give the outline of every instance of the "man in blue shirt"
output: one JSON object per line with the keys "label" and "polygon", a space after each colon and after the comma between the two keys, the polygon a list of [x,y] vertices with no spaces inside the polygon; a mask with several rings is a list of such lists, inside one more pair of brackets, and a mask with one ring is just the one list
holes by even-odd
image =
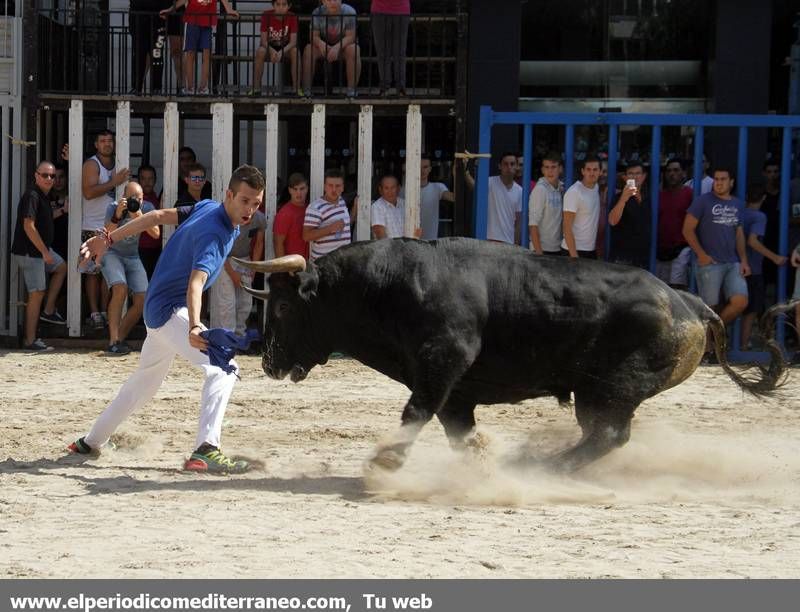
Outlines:
{"label": "man in blue shirt", "polygon": [[[726,324],[733,322],[746,308],[748,301],[748,291],[745,279],[750,273],[746,250],[746,240],[742,224],[744,203],[730,194],[734,183],[732,172],[727,168],[716,168],[712,174],[713,180],[713,190],[696,198],[688,209],[684,222],[683,235],[697,257],[696,274],[698,293],[705,303],[716,310]],[[727,301],[720,306],[721,291]]]}
{"label": "man in blue shirt", "polygon": [[220,449],[221,427],[227,404],[237,377],[210,364],[206,340],[199,335],[205,328],[200,321],[202,292],[217,278],[239,232],[238,226],[249,223],[262,201],[265,180],[258,169],[247,165],[239,167],[232,175],[223,204],[205,199],[193,207],[171,208],[151,211],[103,236],[90,239],[81,248],[83,258],[99,260],[112,244],[158,225],[179,225],[168,242],[156,267],[145,297],[144,314],[147,336],[142,348],[139,366],[99,417],[88,434],[70,445],[69,452],[87,455],[100,450],[117,428],[132,412],[146,403],[160,387],[176,353],[204,371],[205,379],[202,392],[200,422],[194,452],[184,465],[185,470],[204,472],[239,473],[248,470],[248,462],[227,458]]}

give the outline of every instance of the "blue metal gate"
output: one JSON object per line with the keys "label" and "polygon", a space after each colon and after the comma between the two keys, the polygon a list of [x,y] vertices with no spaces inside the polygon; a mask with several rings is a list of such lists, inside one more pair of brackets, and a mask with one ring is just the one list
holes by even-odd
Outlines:
{"label": "blue metal gate", "polygon": [[[661,131],[664,126],[694,127],[694,191],[698,195],[703,174],[704,127],[738,128],[738,145],[736,187],[737,196],[744,201],[747,178],[748,129],[753,128],[782,129],[781,156],[780,218],[779,250],[780,254],[788,254],[789,199],[792,152],[792,130],[800,128],[800,116],[691,114],[673,115],[622,113],[554,113],[526,112],[494,112],[490,106],[482,106],[480,114],[479,153],[486,154],[491,152],[492,127],[496,125],[510,125],[523,126],[523,155],[525,162],[523,176],[522,227],[527,226],[534,133],[534,125],[564,126],[565,132],[565,186],[570,187],[574,181],[575,126],[608,126],[608,156],[609,178],[618,163],[619,126],[639,126],[651,128],[651,160],[660,160],[662,146]],[[476,237],[485,239],[487,234],[489,158],[480,158],[476,180],[475,233]],[[652,213],[650,271],[655,272],[656,260],[660,171],[660,163],[651,163],[649,175]],[[787,266],[781,266],[778,276],[777,301],[782,302],[786,300]],[[784,343],[784,318],[780,317],[776,334],[779,342]],[[614,203],[615,189],[609,184],[607,210],[610,211]],[[522,245],[528,246],[528,231],[522,231]],[[737,351],[731,351],[731,357],[736,358]],[[613,231],[608,225],[606,232]]]}

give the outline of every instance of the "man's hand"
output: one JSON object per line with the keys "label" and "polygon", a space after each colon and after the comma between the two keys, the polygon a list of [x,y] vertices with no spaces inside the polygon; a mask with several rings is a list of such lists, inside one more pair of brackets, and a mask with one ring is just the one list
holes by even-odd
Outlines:
{"label": "man's hand", "polygon": [[703,255],[699,255],[697,259],[698,265],[702,267],[715,263],[712,257],[705,253]]}
{"label": "man's hand", "polygon": [[279,63],[281,60],[280,53],[271,47],[268,47],[270,60],[271,63]]}
{"label": "man's hand", "polygon": [[422,229],[423,228],[419,227],[415,229],[413,233],[413,237],[416,239],[421,239],[422,237]]}
{"label": "man's hand", "polygon": [[772,259],[773,263],[777,266],[781,266],[785,265],[788,260],[786,256],[777,255],[776,257]]}
{"label": "man's hand", "polygon": [[201,325],[193,327],[189,332],[189,342],[191,347],[198,349],[202,351],[207,351],[208,346],[208,342],[200,335],[202,331],[205,331],[205,327]]}
{"label": "man's hand", "polygon": [[127,199],[124,197],[119,200],[116,208],[115,213],[116,218],[121,220],[124,213],[127,209]]}
{"label": "man's hand", "polygon": [[794,267],[800,267],[800,253],[796,250],[792,252],[791,259],[791,265]]}
{"label": "man's hand", "polygon": [[63,214],[67,214],[69,211],[69,198],[66,198],[62,207]]}
{"label": "man's hand", "polygon": [[159,10],[159,15],[162,19],[166,19],[169,15],[173,13],[174,9],[174,7],[169,7],[171,8],[164,9],[160,11]]}
{"label": "man's hand", "polygon": [[45,264],[51,265],[55,262],[48,248],[48,251],[42,254],[43,259]]}
{"label": "man's hand", "polygon": [[335,234],[339,232],[343,231],[345,225],[343,220],[339,219],[334,222],[327,227],[329,230],[329,234]]}
{"label": "man's hand", "polygon": [[241,273],[240,273],[234,269],[228,270],[228,274],[235,288],[241,288]]}
{"label": "man's hand", "polygon": [[123,168],[113,174],[112,183],[116,186],[120,185],[128,180],[130,176],[130,170],[127,168]]}
{"label": "man's hand", "polygon": [[64,144],[61,150],[61,154],[62,160],[67,161],[69,160],[69,144],[67,143],[68,144]]}
{"label": "man's hand", "polygon": [[338,44],[328,48],[326,56],[328,62],[332,63],[338,60],[341,48],[342,45]]}
{"label": "man's hand", "polygon": [[748,263],[744,262],[740,262],[740,272],[743,277],[746,277],[751,275],[751,269]]}
{"label": "man's hand", "polygon": [[234,9],[228,12],[227,11],[227,15],[238,19],[240,16],[239,12],[236,10]]}
{"label": "man's hand", "polygon": [[[634,187],[632,188],[626,184],[626,185],[621,194],[621,200],[625,202],[632,197],[636,197],[639,193],[639,190]],[[639,198],[640,200],[640,195]]]}
{"label": "man's hand", "polygon": [[108,247],[103,236],[94,236],[81,245],[80,250],[79,265],[90,260],[94,260],[99,265]]}

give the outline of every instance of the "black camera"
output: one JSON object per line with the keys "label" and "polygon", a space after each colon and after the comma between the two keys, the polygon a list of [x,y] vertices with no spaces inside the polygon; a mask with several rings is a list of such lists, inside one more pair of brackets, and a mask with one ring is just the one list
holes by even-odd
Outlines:
{"label": "black camera", "polygon": [[141,207],[141,202],[139,199],[132,197],[126,199],[126,210],[129,212],[134,213],[138,211]]}

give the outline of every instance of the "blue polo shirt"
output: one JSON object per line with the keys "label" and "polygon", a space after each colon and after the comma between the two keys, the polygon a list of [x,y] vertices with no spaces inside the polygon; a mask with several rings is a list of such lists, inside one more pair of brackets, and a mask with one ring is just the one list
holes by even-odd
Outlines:
{"label": "blue polo shirt", "polygon": [[186,299],[189,278],[193,269],[206,272],[208,277],[203,290],[211,286],[218,276],[239,232],[239,228],[233,226],[222,204],[212,200],[202,200],[196,204],[187,215],[186,209],[179,209],[179,226],[169,240],[160,257],[147,290],[144,307],[144,320],[148,328],[158,328],[163,326],[177,309],[187,306]]}

